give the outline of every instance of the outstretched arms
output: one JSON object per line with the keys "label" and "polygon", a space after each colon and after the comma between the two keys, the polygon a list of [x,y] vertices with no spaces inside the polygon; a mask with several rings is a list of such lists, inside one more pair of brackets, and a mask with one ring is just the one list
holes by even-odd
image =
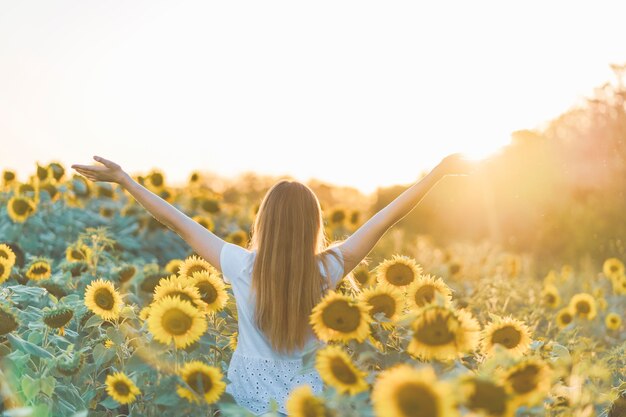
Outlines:
{"label": "outstretched arms", "polygon": [[471,163],[461,158],[459,154],[453,154],[443,159],[429,174],[406,190],[390,203],[373,216],[342,243],[338,245],[344,260],[344,273],[346,274],[353,270],[369,253],[386,231],[403,218],[415,207],[435,184],[446,175],[466,175],[472,167]]}
{"label": "outstretched arms", "polygon": [[103,166],[71,165],[74,169],[92,181],[104,181],[117,183],[127,190],[136,200],[160,222],[179,235],[198,254],[221,272],[220,254],[225,241],[214,234],[160,197],[138,183],[117,164],[113,162],[95,155],[95,160],[103,164]]}

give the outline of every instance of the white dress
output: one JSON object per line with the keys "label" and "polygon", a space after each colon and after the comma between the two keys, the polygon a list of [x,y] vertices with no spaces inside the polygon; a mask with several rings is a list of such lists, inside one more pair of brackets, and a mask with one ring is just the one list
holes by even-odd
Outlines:
{"label": "white dress", "polygon": [[[260,414],[269,410],[269,402],[272,397],[276,400],[282,413],[286,413],[285,402],[291,390],[299,385],[306,384],[310,385],[314,393],[318,394],[322,393],[322,382],[318,372],[314,370],[302,375],[298,375],[302,365],[302,353],[310,344],[318,340],[314,335],[310,337],[304,349],[288,356],[280,354],[273,350],[267,338],[254,323],[255,301],[251,294],[252,269],[256,253],[227,242],[220,253],[220,262],[224,281],[231,284],[236,301],[238,313],[238,341],[229,366],[227,377],[230,382],[225,390],[234,397],[238,404],[245,407],[255,414]],[[322,261],[319,259],[320,269],[324,276],[330,275],[332,289],[343,276],[343,260],[340,250],[336,247],[330,250],[336,253],[336,257],[329,254],[327,262],[328,272],[322,266]]]}

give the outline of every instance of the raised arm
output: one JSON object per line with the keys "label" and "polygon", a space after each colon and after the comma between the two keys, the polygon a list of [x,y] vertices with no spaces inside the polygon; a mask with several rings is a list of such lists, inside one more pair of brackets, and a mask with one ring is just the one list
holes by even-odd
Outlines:
{"label": "raised arm", "polygon": [[460,154],[453,154],[443,159],[429,174],[406,190],[373,216],[342,243],[338,245],[344,260],[344,274],[349,273],[365,258],[387,230],[407,215],[422,199],[435,184],[446,175],[467,175],[474,164],[461,158]]}
{"label": "raised arm", "polygon": [[116,182],[125,189],[157,220],[179,235],[195,252],[221,272],[220,254],[225,241],[220,238],[205,228],[197,222],[157,195],[138,183],[117,164],[113,162],[95,155],[95,160],[103,164],[103,166],[83,165],[74,164],[71,167],[92,181]]}

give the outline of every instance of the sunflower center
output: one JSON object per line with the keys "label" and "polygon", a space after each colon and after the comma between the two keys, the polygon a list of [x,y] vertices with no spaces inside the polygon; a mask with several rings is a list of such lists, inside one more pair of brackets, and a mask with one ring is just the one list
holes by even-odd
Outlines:
{"label": "sunflower center", "polygon": [[133,267],[126,267],[119,272],[119,277],[121,282],[125,282],[132,278],[134,276],[135,272],[135,268]]}
{"label": "sunflower center", "polygon": [[401,411],[401,416],[414,417],[427,417],[439,415],[439,408],[437,399],[431,390],[421,384],[408,382],[402,385],[396,390],[396,399],[398,407]]}
{"label": "sunflower center", "polygon": [[178,296],[181,300],[190,302],[193,306],[195,303],[193,299],[188,294],[183,291],[177,290],[173,290],[163,295],[166,296],[166,295],[173,296]]}
{"label": "sunflower center", "polygon": [[193,322],[192,318],[182,310],[177,308],[170,308],[163,314],[161,323],[163,327],[168,333],[173,334],[178,336],[187,333],[192,326]]}
{"label": "sunflower center", "polygon": [[217,298],[218,293],[214,286],[207,282],[198,282],[196,285],[200,293],[202,300],[209,305],[213,303]]}
{"label": "sunflower center", "polygon": [[369,298],[368,302],[372,307],[370,313],[372,316],[377,313],[383,312],[387,318],[392,317],[395,312],[396,308],[396,304],[394,298],[386,294],[379,294],[373,296]]}
{"label": "sunflower center", "polygon": [[545,299],[548,304],[554,304],[556,301],[556,297],[554,296],[555,295],[550,293],[545,295]]}
{"label": "sunflower center", "polygon": [[519,370],[514,372],[507,378],[511,384],[515,392],[519,394],[524,394],[529,392],[536,388],[537,382],[537,377],[539,372],[539,368],[535,365],[529,365]]}
{"label": "sunflower center", "polygon": [[205,269],[202,265],[192,265],[187,271],[187,276],[192,277],[195,272],[201,272],[206,271],[206,267]]}
{"label": "sunflower center", "polygon": [[566,313],[561,315],[561,322],[565,324],[569,324],[572,320],[572,315],[568,314],[570,313]]}
{"label": "sunflower center", "polygon": [[46,265],[38,265],[33,267],[32,272],[34,274],[41,275],[39,274],[44,274],[48,272],[48,269]]}
{"label": "sunflower center", "polygon": [[130,394],[130,388],[126,382],[122,381],[116,381],[113,386],[114,390],[120,395],[122,396],[126,396]]}
{"label": "sunflower center", "polygon": [[18,199],[13,202],[13,210],[16,214],[20,215],[24,215],[32,211],[32,208],[30,204],[26,201],[22,199]]}
{"label": "sunflower center", "polygon": [[209,392],[213,385],[210,376],[203,372],[199,371],[195,371],[188,375],[186,382],[195,392],[203,394]]}
{"label": "sunflower center", "polygon": [[333,374],[339,381],[345,384],[353,384],[357,382],[357,377],[351,368],[345,362],[342,358],[338,357],[333,357],[330,362],[330,366]]}
{"label": "sunflower center", "polygon": [[585,314],[589,313],[591,310],[591,308],[588,302],[584,301],[578,301],[576,304],[576,310],[578,313]]}
{"label": "sunflower center", "polygon": [[323,408],[319,401],[314,397],[308,396],[303,400],[301,408],[304,417],[318,417],[324,414]]}
{"label": "sunflower center", "polygon": [[18,324],[14,316],[0,309],[0,335],[4,335],[18,328]]}
{"label": "sunflower center", "polygon": [[404,286],[409,284],[413,281],[414,277],[413,270],[407,265],[398,263],[392,265],[388,268],[386,276],[388,281],[392,284],[398,286]]}
{"label": "sunflower center", "polygon": [[5,268],[4,263],[0,263],[0,276],[2,276],[5,272]]}
{"label": "sunflower center", "polygon": [[447,318],[440,315],[437,315],[434,319],[421,325],[414,334],[414,337],[423,343],[433,346],[445,345],[451,342],[455,339],[455,335],[448,327],[448,322]]}
{"label": "sunflower center", "polygon": [[158,187],[160,187],[162,184],[163,186],[163,176],[160,174],[156,173],[151,175],[151,180],[152,184]]}
{"label": "sunflower center", "polygon": [[101,289],[96,290],[94,294],[94,301],[101,309],[106,310],[112,310],[114,306],[114,298],[109,289],[103,288],[99,288]]}
{"label": "sunflower center", "polygon": [[80,260],[84,259],[84,254],[80,251],[76,249],[73,249],[71,252],[71,257],[74,259]]}
{"label": "sunflower center", "polygon": [[490,415],[503,415],[506,410],[506,393],[504,388],[488,381],[473,380],[474,390],[473,394],[469,398],[468,403],[468,407],[473,410],[481,409],[486,411]]}
{"label": "sunflower center", "polygon": [[435,296],[435,288],[431,285],[424,285],[417,290],[415,294],[415,301],[418,306],[423,306],[433,301]]}
{"label": "sunflower center", "polygon": [[322,312],[322,320],[326,326],[334,330],[345,333],[351,332],[357,329],[361,321],[360,313],[358,307],[352,306],[345,300],[335,300],[328,305]]}
{"label": "sunflower center", "polygon": [[367,283],[369,279],[369,274],[365,271],[356,271],[358,272],[354,273],[354,278],[362,285]]}
{"label": "sunflower center", "polygon": [[617,272],[619,269],[617,265],[611,265],[609,268],[609,270],[613,273]]}
{"label": "sunflower center", "polygon": [[491,338],[493,343],[498,343],[505,346],[508,350],[516,347],[520,343],[521,339],[521,333],[513,326],[508,325],[494,331]]}

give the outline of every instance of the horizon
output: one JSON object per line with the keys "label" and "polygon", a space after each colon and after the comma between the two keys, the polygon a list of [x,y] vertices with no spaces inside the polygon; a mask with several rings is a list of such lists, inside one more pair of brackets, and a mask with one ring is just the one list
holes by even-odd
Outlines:
{"label": "horizon", "polygon": [[[461,152],[477,157],[488,155],[507,145],[514,130],[537,129],[582,102],[604,83],[614,80],[609,64],[626,62],[626,27],[620,22],[619,3],[573,4],[562,1],[545,4],[535,0],[517,6],[488,2],[444,2],[426,6],[410,3],[390,5],[320,2],[315,7],[281,1],[260,5],[250,2],[243,8],[230,4],[133,2],[121,4],[90,1],[60,1],[52,4],[42,1],[0,4],[0,92],[0,138],[4,152],[0,153],[0,169],[14,169],[22,181],[35,169],[35,163],[63,162],[64,166],[95,163],[91,155],[99,155],[117,162],[130,173],[147,172],[154,168],[162,170],[171,184],[183,183],[195,169],[232,179],[248,171],[263,176],[290,176],[304,182],[314,179],[371,194],[378,188],[414,182],[448,153]],[[568,20],[562,20],[563,7],[568,11]]]}

